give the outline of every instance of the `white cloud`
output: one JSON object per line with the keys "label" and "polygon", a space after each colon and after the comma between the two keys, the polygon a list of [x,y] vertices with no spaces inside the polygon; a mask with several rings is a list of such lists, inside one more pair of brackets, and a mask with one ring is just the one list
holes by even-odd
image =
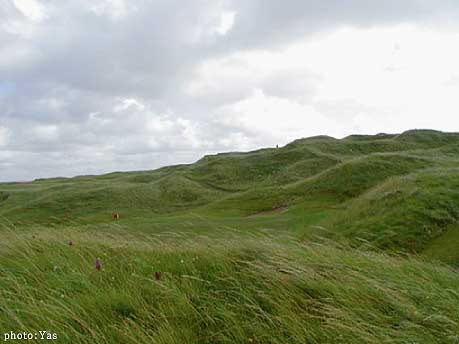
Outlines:
{"label": "white cloud", "polygon": [[459,100],[454,88],[448,88],[446,82],[459,72],[459,68],[456,62],[459,57],[459,36],[455,33],[437,32],[411,26],[400,27],[365,30],[342,30],[321,41],[317,41],[310,45],[298,46],[293,49],[294,53],[308,56],[309,66],[322,75],[317,97],[317,101],[326,101],[344,99],[351,100],[361,105],[364,110],[371,108],[373,113],[366,113],[365,118],[371,118],[370,124],[361,123],[359,128],[370,133],[384,130],[397,132],[416,127],[426,127],[447,130],[457,130],[456,112],[459,108]]}
{"label": "white cloud", "polygon": [[39,22],[46,18],[46,15],[44,7],[37,1],[35,0],[13,0],[13,2],[17,9],[22,12],[23,15],[29,19],[36,22]]}
{"label": "white cloud", "polygon": [[142,111],[145,109],[145,105],[143,104],[139,101],[133,98],[126,98],[121,100],[119,104],[115,105],[114,109],[114,112],[119,112],[124,111],[130,108],[135,110],[139,110]]}
{"label": "white cloud", "polygon": [[59,137],[59,127],[56,125],[38,125],[31,128],[30,133],[29,139],[34,141],[37,143],[51,142],[58,143],[57,140]]}
{"label": "white cloud", "polygon": [[6,146],[6,145],[8,142],[10,137],[10,133],[8,129],[9,128],[7,128],[0,126],[0,148]]}
{"label": "white cloud", "polygon": [[303,105],[288,99],[265,95],[262,90],[256,89],[251,96],[234,104],[229,105],[222,107],[219,111],[220,116],[224,118],[223,123],[239,127],[243,130],[250,133],[258,139],[271,145],[276,143],[285,144],[297,138],[322,134],[326,132],[332,135],[341,136],[345,133],[340,123],[325,117],[314,109],[311,105]]}
{"label": "white cloud", "polygon": [[221,14],[220,18],[220,22],[216,30],[218,34],[223,36],[227,34],[232,28],[233,27],[236,15],[236,12],[232,11],[226,11]]}
{"label": "white cloud", "polygon": [[[252,97],[243,96],[244,100],[226,107],[227,113],[236,114],[251,128],[266,127],[265,134],[271,136],[281,136],[288,132],[300,135],[311,133],[311,125],[318,132],[340,137],[356,132],[376,133],[381,131],[398,132],[417,127],[434,128],[444,130],[459,130],[459,122],[456,115],[459,108],[459,100],[456,89],[451,81],[459,72],[459,35],[454,32],[439,32],[410,25],[405,25],[388,28],[358,29],[345,28],[314,40],[305,40],[276,51],[253,51],[211,61],[200,68],[200,76],[189,89],[193,96],[217,96],[219,90],[257,88],[261,90]],[[273,90],[273,82],[279,74],[286,76],[286,89],[274,88],[274,97],[266,97],[266,90]],[[300,130],[284,130],[284,126],[294,121]],[[329,104],[326,113],[321,113],[323,103]],[[350,106],[354,114],[343,106]],[[303,116],[294,115],[303,112]],[[307,81],[312,78],[313,83]]]}
{"label": "white cloud", "polygon": [[130,12],[136,10],[136,7],[123,0],[99,0],[95,2],[90,0],[87,4],[89,9],[96,14],[100,16],[106,15],[115,20],[121,19],[126,16]]}

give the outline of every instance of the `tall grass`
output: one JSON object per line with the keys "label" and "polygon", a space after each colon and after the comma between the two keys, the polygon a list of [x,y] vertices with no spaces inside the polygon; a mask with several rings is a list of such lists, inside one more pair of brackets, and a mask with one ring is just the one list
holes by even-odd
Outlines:
{"label": "tall grass", "polygon": [[[45,330],[58,333],[58,343],[333,343],[459,343],[459,276],[448,267],[435,265],[410,258],[389,257],[381,254],[353,250],[328,242],[304,244],[287,237],[279,238],[258,234],[242,236],[226,229],[214,237],[182,235],[178,233],[155,235],[135,233],[129,234],[116,226],[107,226],[97,230],[49,230],[38,227],[36,231],[24,232],[4,229],[1,234],[0,259],[0,332]],[[98,257],[102,263],[102,269],[98,272],[93,265]],[[161,272],[161,280],[155,279],[155,272]],[[66,243],[71,238],[73,246]]]}
{"label": "tall grass", "polygon": [[[459,135],[427,131],[412,131],[399,135],[353,136],[340,140],[324,137],[299,140],[282,148],[205,157],[195,164],[169,167],[153,171],[111,174],[0,185],[0,334],[45,331],[58,334],[58,343],[192,343],[359,343],[459,343],[459,275],[452,267],[408,256],[387,255],[378,249],[421,253],[426,248],[425,256],[457,264],[459,256],[454,252],[458,242],[459,162],[457,158]],[[332,237],[342,243],[315,238],[318,234]],[[121,213],[121,220],[114,222],[110,215]],[[101,262],[101,269],[96,269],[95,261]]]}

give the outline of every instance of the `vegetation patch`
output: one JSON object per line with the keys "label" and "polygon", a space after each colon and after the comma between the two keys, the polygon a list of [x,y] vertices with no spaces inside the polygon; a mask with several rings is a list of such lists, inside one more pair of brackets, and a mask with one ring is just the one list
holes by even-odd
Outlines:
{"label": "vegetation patch", "polygon": [[339,140],[323,136],[297,140],[281,148],[270,148],[244,153],[226,153],[205,157],[194,164],[165,167],[158,170],[39,180],[33,182],[0,184],[0,328],[56,332],[60,343],[373,343],[459,343],[459,276],[457,272],[459,236],[459,135],[431,131],[410,131],[400,135],[352,136]]}

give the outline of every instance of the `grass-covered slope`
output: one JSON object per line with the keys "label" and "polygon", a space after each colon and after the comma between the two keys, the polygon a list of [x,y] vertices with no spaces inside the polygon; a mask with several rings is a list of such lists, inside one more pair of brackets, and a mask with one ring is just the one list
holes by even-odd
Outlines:
{"label": "grass-covered slope", "polygon": [[[399,135],[351,136],[340,140],[323,136],[297,140],[281,148],[206,156],[194,164],[174,166],[148,171],[38,180],[33,182],[0,184],[0,332],[45,330],[57,333],[59,343],[341,343],[459,343],[459,276],[456,269],[459,262],[459,135],[417,129]],[[100,270],[95,269],[96,258],[103,264]],[[120,213],[121,219],[113,220],[112,213]]]}
{"label": "grass-covered slope", "polygon": [[331,219],[332,225],[336,231],[348,237],[358,237],[366,240],[382,248],[405,248],[413,252],[420,252],[434,240],[440,237],[452,225],[459,221],[459,169],[443,168],[436,169],[429,169],[416,173],[390,179],[349,202],[341,214]]}
{"label": "grass-covered slope", "polygon": [[[9,241],[1,241],[2,252],[0,283],[0,329],[43,330],[58,333],[59,343],[197,343],[318,343],[456,343],[459,329],[459,275],[450,268],[404,258],[392,258],[381,254],[361,252],[329,243],[301,244],[292,239],[257,235],[244,238],[221,229],[217,239],[188,237],[181,235],[134,235],[111,226],[103,230],[79,232],[65,230],[57,232],[41,229],[20,237],[8,232]],[[93,265],[98,256],[103,268],[98,272]],[[73,240],[72,247],[65,244],[69,238]],[[162,273],[158,280],[154,272]]]}
{"label": "grass-covered slope", "polygon": [[[60,178],[24,183],[0,184],[0,216],[20,227],[42,224],[89,224],[110,222],[110,213],[119,212],[127,221],[190,213],[219,218],[228,217],[241,218],[278,209],[296,209],[300,206],[304,214],[320,208],[326,213],[333,209],[345,209],[336,219],[330,215],[324,226],[349,237],[361,238],[372,241],[376,246],[419,251],[456,221],[454,191],[457,179],[459,135],[426,130],[415,130],[396,135],[353,135],[340,140],[324,136],[297,140],[279,149],[271,148],[245,153],[229,153],[206,156],[194,164],[168,167],[153,171],[108,174],[101,176],[84,176],[70,179]],[[406,186],[416,183],[417,194],[400,194],[390,180],[395,179],[405,184],[405,176],[410,176]],[[298,228],[298,218],[291,220],[293,227]],[[416,195],[430,195],[420,200]],[[396,196],[380,197],[381,193]],[[305,217],[297,211],[299,218]]]}

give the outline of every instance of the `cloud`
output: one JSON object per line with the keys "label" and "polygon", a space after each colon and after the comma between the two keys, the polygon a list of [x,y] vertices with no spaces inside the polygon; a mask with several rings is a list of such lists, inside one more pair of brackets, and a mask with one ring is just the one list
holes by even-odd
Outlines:
{"label": "cloud", "polygon": [[459,125],[454,117],[459,107],[456,95],[459,52],[457,19],[459,4],[455,1],[412,0],[402,1],[334,0],[330,1],[294,0],[284,3],[278,2],[230,0],[213,1],[145,0],[72,0],[66,1],[6,0],[0,2],[0,161],[3,180],[153,168],[172,163],[191,162],[206,153],[228,150],[249,149],[286,142],[301,136],[320,134],[343,136],[355,132],[399,131],[420,126],[452,130]]}
{"label": "cloud", "polygon": [[265,95],[262,90],[255,90],[252,96],[233,104],[224,107],[220,109],[221,117],[225,119],[224,124],[236,126],[242,131],[248,132],[250,136],[258,139],[263,137],[263,142],[256,142],[257,145],[269,142],[270,145],[279,144],[285,144],[297,138],[317,135],[322,134],[323,128],[328,128],[328,132],[332,135],[341,136],[343,132],[338,123],[325,117],[316,111],[315,108],[309,105],[303,105],[289,99]]}
{"label": "cloud", "polygon": [[10,136],[10,134],[8,128],[2,127],[0,125],[0,148],[6,146],[7,142],[8,143]]}
{"label": "cloud", "polygon": [[218,26],[217,28],[216,26],[216,31],[218,34],[223,36],[227,34],[232,28],[234,24],[234,20],[235,18],[236,12],[232,11],[224,11],[220,16],[220,22]]}
{"label": "cloud", "polygon": [[16,8],[18,10],[27,18],[31,20],[31,21],[38,22],[42,21],[46,16],[44,8],[38,1],[34,0],[13,0],[14,5]]}

